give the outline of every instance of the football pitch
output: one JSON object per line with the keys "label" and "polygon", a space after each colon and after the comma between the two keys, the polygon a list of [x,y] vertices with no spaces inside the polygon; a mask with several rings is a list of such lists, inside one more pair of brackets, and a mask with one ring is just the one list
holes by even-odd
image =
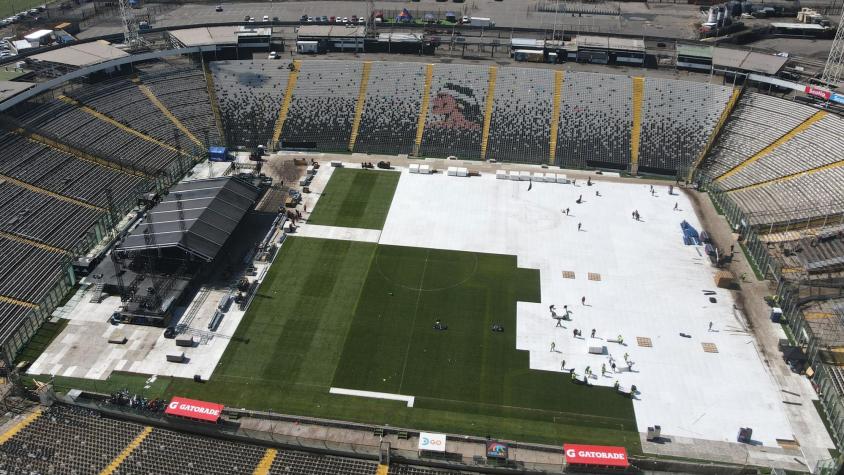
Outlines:
{"label": "football pitch", "polygon": [[307,221],[312,224],[371,229],[382,229],[389,210],[391,201],[399,180],[400,173],[369,170],[339,168],[332,171],[331,179],[320,197],[317,205]]}
{"label": "football pitch", "polygon": [[[218,402],[229,406],[343,420],[559,445],[564,441],[626,446],[633,454],[642,452],[631,400],[607,387],[575,385],[568,374],[530,369],[529,352],[516,350],[516,302],[540,302],[539,270],[518,268],[516,256],[386,245],[373,243],[292,236],[287,238],[209,382],[200,383],[178,378],[160,378],[146,397],[186,396]],[[336,169],[308,222],[325,226],[382,228],[399,179],[399,173]],[[331,387],[415,396],[414,408],[404,402],[328,393]],[[114,373],[111,380],[120,387],[142,386],[145,377]],[[59,378],[58,384],[103,391],[103,384]],[[436,320],[447,326],[447,330],[434,330]],[[492,332],[492,324],[502,325],[504,332]]]}

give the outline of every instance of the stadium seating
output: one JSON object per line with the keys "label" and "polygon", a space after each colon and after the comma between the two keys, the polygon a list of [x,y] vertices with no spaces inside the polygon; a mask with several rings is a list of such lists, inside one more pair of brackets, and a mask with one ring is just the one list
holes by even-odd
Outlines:
{"label": "stadium seating", "polygon": [[445,157],[453,155],[461,159],[480,159],[484,111],[489,81],[489,67],[463,64],[435,64],[433,74],[428,111],[421,145],[420,154],[431,157]]}
{"label": "stadium seating", "polygon": [[300,452],[284,451],[279,451],[269,471],[270,475],[320,475],[325,474],[348,475],[375,475],[377,467],[376,462]]}
{"label": "stadium seating", "polygon": [[98,473],[108,465],[142,430],[142,426],[125,422],[102,418],[95,412],[67,406],[57,405],[52,407],[0,447],[0,473],[19,474],[85,474]]}
{"label": "stadium seating", "polygon": [[733,191],[728,196],[734,200],[745,214],[750,225],[780,224],[792,221],[804,221],[831,215],[839,215],[844,212],[844,197],[841,184],[844,183],[844,168],[840,167],[820,171],[755,187]]}
{"label": "stadium seating", "polygon": [[425,78],[425,65],[420,63],[396,63],[374,62],[369,77],[362,116],[355,145],[354,151],[383,154],[410,154],[413,149],[419,115],[421,107]]}
{"label": "stadium seating", "polygon": [[169,168],[176,159],[176,152],[133,134],[83,111],[77,106],[57,100],[41,104],[32,104],[17,118],[36,132],[43,130],[53,137],[58,137],[62,142],[77,148],[88,151],[107,160],[146,172],[152,175]]}
{"label": "stadium seating", "polygon": [[163,142],[172,144],[175,140],[174,133],[178,135],[181,143],[187,144],[187,139],[177,128],[140,90],[137,84],[126,78],[121,78],[115,80],[94,84],[68,92],[67,95],[77,100],[84,105],[112,118],[129,127]]}
{"label": "stadium seating", "polygon": [[645,81],[644,95],[642,109],[642,122],[639,167],[640,171],[669,174],[684,170],[701,155],[732,94],[732,88],[723,86],[669,79],[647,77]]}
{"label": "stadium seating", "polygon": [[630,133],[632,126],[632,80],[626,76],[566,71],[561,102],[556,158],[558,166],[575,168],[596,167],[626,169],[630,162]]}
{"label": "stadium seating", "polygon": [[325,60],[327,61],[307,61],[302,63],[291,104],[281,134],[282,145],[298,148],[314,148],[320,151],[347,151],[353,122],[362,73],[362,62]]}
{"label": "stadium seating", "polygon": [[227,145],[233,147],[241,146],[251,148],[260,145],[267,145],[271,138],[287,86],[289,61],[273,60],[217,61],[209,63],[214,85],[216,97],[218,101]]}
{"label": "stadium seating", "polygon": [[[211,105],[204,73],[199,67],[187,61],[182,61],[175,64],[159,63],[143,68],[139,68],[141,81],[150,88],[161,103],[200,141],[207,147],[223,144],[220,133],[216,125]],[[189,150],[193,143],[182,144],[183,150]]]}
{"label": "stadium seating", "polygon": [[491,118],[486,159],[493,158],[497,160],[530,163],[547,163],[549,156],[550,123],[553,106],[555,76],[553,70],[526,68],[498,68],[494,97],[494,106]]}
{"label": "stadium seating", "polygon": [[725,173],[759,152],[807,119],[818,110],[809,106],[752,92],[745,92],[722,129],[703,166],[706,175],[715,178]]}
{"label": "stadium seating", "polygon": [[101,216],[102,212],[32,191],[7,182],[0,182],[0,230],[9,233],[62,249],[72,249],[87,233]]}
{"label": "stadium seating", "polygon": [[64,273],[63,256],[64,255],[0,236],[0,295],[28,302],[37,302],[52,289],[54,282]]}
{"label": "stadium seating", "polygon": [[[81,160],[67,154],[14,134],[0,132],[0,173],[59,194],[105,208],[110,205],[104,188],[110,188],[112,195],[112,203],[123,204],[135,197],[144,189],[144,180],[139,177],[127,174],[102,166]],[[119,211],[125,211],[125,207],[120,207]]]}
{"label": "stadium seating", "polygon": [[264,447],[199,436],[190,436],[176,432],[156,429],[127,457],[114,473],[131,475],[168,474],[202,475],[207,474],[251,474],[266,451]]}
{"label": "stadium seating", "polygon": [[720,188],[730,190],[762,182],[824,166],[844,159],[841,153],[844,148],[844,119],[833,115],[827,115],[787,141],[778,146],[769,153],[750,163],[733,174],[719,181]]}

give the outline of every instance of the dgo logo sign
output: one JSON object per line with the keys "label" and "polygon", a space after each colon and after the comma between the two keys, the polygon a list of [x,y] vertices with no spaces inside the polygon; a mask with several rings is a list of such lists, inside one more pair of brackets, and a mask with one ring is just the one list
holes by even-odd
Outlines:
{"label": "dgo logo sign", "polygon": [[441,452],[445,452],[446,438],[445,434],[427,433],[421,432],[419,438],[418,450]]}
{"label": "dgo logo sign", "polygon": [[626,449],[623,447],[601,446],[564,444],[565,459],[567,464],[576,464],[627,467],[628,465]]}
{"label": "dgo logo sign", "polygon": [[219,404],[179,397],[173,397],[165,410],[165,414],[212,422],[216,422],[219,418],[224,406]]}

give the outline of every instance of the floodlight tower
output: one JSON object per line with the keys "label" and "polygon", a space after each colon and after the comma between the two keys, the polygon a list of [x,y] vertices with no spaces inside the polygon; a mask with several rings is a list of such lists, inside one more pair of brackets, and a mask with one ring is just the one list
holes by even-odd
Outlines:
{"label": "floodlight tower", "polygon": [[837,26],[836,34],[825,66],[821,78],[825,85],[830,86],[834,86],[838,84],[844,75],[844,8],[842,8],[842,15]]}
{"label": "floodlight tower", "polygon": [[118,0],[120,15],[123,23],[124,43],[131,49],[138,48],[141,44],[141,40],[138,31],[138,26],[133,15],[127,5],[125,0]]}

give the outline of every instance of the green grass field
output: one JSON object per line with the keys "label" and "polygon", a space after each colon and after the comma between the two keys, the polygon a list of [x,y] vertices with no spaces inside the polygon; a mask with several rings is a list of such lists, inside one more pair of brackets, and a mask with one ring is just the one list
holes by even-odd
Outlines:
{"label": "green grass field", "polygon": [[330,179],[308,221],[312,224],[371,229],[382,229],[400,176],[400,173],[359,169],[338,168],[334,170]]}
{"label": "green grass field", "polygon": [[[540,301],[539,271],[518,268],[515,256],[498,255],[380,245],[372,243],[297,237],[288,237],[208,383],[176,378],[159,378],[150,388],[144,388],[146,376],[115,372],[107,382],[56,377],[57,390],[76,388],[107,392],[125,387],[150,397],[184,396],[219,402],[229,406],[411,428],[551,444],[575,442],[626,446],[631,453],[642,453],[631,400],[608,388],[576,385],[564,374],[529,369],[529,353],[516,350],[516,301]],[[338,169],[313,213],[326,224],[380,228],[383,224],[399,177],[397,173]],[[402,402],[328,394],[331,387],[398,393],[417,397],[413,409]],[[432,327],[437,318],[449,326],[447,331],[435,331]],[[504,326],[504,333],[491,332],[493,322]]]}

